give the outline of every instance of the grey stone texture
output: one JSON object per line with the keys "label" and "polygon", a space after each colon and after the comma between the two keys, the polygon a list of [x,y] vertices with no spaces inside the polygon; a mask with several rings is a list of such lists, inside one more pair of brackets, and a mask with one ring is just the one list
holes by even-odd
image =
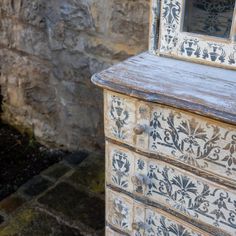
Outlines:
{"label": "grey stone texture", "polygon": [[48,146],[72,150],[100,150],[104,147],[103,126],[103,112],[102,91],[91,84],[90,79],[91,75],[104,69],[111,65],[147,49],[148,37],[149,0],[143,0],[10,0],[0,0],[0,79],[1,93],[4,99],[2,119],[18,128],[22,131],[26,131],[32,134],[42,143]]}
{"label": "grey stone texture", "polygon": [[[105,157],[100,154],[88,153],[81,162],[76,165],[71,165],[66,158],[59,163],[55,164],[35,177],[25,184],[13,194],[0,202],[0,236],[48,236],[46,235],[58,236],[62,235],[69,236],[104,236],[105,224],[105,198],[104,194],[105,188],[104,173]],[[87,176],[83,171],[85,166],[89,167]],[[75,158],[79,154],[74,154]],[[72,156],[68,156],[70,161]]]}

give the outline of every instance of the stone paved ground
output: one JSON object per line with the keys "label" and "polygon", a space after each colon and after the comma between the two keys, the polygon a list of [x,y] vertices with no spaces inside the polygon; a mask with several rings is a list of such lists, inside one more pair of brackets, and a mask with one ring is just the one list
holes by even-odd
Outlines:
{"label": "stone paved ground", "polygon": [[104,230],[105,220],[104,187],[105,177],[104,156],[96,154],[89,154],[81,152],[69,156],[63,161],[52,166],[51,167],[32,179],[20,188],[17,192],[1,202],[0,203],[0,236],[85,236],[83,235],[100,236],[105,235]]}

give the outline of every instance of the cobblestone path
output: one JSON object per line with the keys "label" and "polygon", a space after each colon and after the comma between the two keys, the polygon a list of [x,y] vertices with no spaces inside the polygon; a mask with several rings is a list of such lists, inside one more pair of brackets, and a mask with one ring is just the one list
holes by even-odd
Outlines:
{"label": "cobblestone path", "polygon": [[83,235],[100,236],[105,235],[104,231],[105,219],[104,188],[105,176],[104,157],[97,154],[88,154],[81,152],[67,156],[66,159],[52,166],[22,186],[17,192],[0,202],[0,236],[85,236]]}

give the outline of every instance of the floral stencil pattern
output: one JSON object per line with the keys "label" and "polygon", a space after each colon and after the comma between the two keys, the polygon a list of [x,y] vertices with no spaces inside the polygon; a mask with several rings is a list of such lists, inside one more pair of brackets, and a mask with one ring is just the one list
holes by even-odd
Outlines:
{"label": "floral stencil pattern", "polygon": [[[203,120],[168,110],[161,109],[153,111],[150,126],[150,150],[161,152],[165,155],[171,156],[194,167],[215,171],[217,170],[217,174],[229,177],[236,176],[236,130],[227,130],[214,124],[210,124]],[[214,170],[211,169],[213,165],[215,166]]]}
{"label": "floral stencil pattern", "polygon": [[135,124],[135,101],[134,99],[130,99],[126,97],[115,94],[109,92],[109,94],[105,93],[105,122],[108,122],[105,126],[105,132],[107,137],[113,138],[123,142],[128,142],[126,143],[132,144],[133,142],[133,128],[132,128]]}
{"label": "floral stencil pattern", "polygon": [[106,200],[106,205],[107,203],[106,209],[107,213],[106,217],[108,222],[117,228],[125,232],[129,232],[132,230],[133,212],[133,201],[127,197],[124,197],[117,193],[109,189],[107,189]]}
{"label": "floral stencil pattern", "polygon": [[128,181],[127,177],[129,173],[130,169],[130,162],[129,162],[127,154],[123,152],[116,150],[115,150],[112,157],[112,164],[113,170],[112,170],[114,174],[112,176],[112,180],[114,183],[115,184],[125,189],[128,187]]}
{"label": "floral stencil pattern", "polygon": [[[111,148],[117,151],[112,153],[120,153],[114,158],[122,161],[116,169],[123,169],[122,173],[126,173],[126,157],[135,164],[128,170],[126,178],[133,180],[128,182],[129,186],[125,187],[118,185],[118,187],[136,195],[165,206],[172,209],[193,219],[198,219],[200,222],[215,226],[232,234],[236,233],[236,193],[232,190],[223,188],[221,185],[217,185],[211,182],[170,165],[160,161],[147,158],[138,154],[132,153],[132,158],[129,150],[121,149],[121,151],[117,145],[111,145]],[[112,179],[108,179],[108,182],[115,184],[113,178],[119,179],[120,172],[114,171]],[[231,150],[232,153],[235,149],[234,136],[230,145],[226,145],[225,148]],[[201,129],[197,129],[197,137],[204,140],[205,138]],[[189,145],[193,142],[191,141]]]}
{"label": "floral stencil pattern", "polygon": [[148,211],[148,213],[146,221],[149,226],[150,226],[149,229],[145,235],[150,236],[157,236],[155,235],[162,236],[203,236],[202,234],[195,232],[191,229],[184,226],[176,223],[168,219],[164,216],[162,216],[151,211]]}
{"label": "floral stencil pattern", "polygon": [[153,199],[158,199],[159,202],[162,202],[172,207],[178,211],[207,223],[226,229],[230,232],[236,232],[236,223],[235,219],[236,215],[236,195],[224,190],[219,187],[215,187],[199,179],[188,176],[166,165],[158,163],[149,163],[148,174],[147,174],[151,182],[148,187],[147,197],[148,195]]}
{"label": "floral stencil pattern", "polygon": [[178,23],[179,25],[180,15],[180,8],[181,10],[180,4],[179,2],[174,0],[175,1],[165,1],[165,6],[163,9],[163,18],[165,23],[166,31],[169,33],[165,35],[163,39],[166,42],[163,45],[162,49],[169,50],[176,46],[178,39],[178,35],[175,34]]}
{"label": "floral stencil pattern", "polygon": [[112,190],[108,190],[108,198],[112,205],[108,209],[108,213],[109,217],[107,218],[108,223],[112,224],[117,228],[130,235],[141,236],[198,236],[209,235],[207,234],[203,234],[202,231],[196,229],[192,229],[191,225],[190,225],[185,222],[181,223],[177,223],[173,216],[170,217],[169,214],[164,214],[158,209],[151,207],[145,205],[122,194],[117,198],[118,193]]}
{"label": "floral stencil pattern", "polygon": [[110,113],[111,118],[115,121],[115,127],[113,127],[113,132],[115,136],[116,136],[120,139],[125,139],[126,137],[125,130],[123,129],[126,124],[127,126],[128,117],[129,119],[129,114],[127,110],[125,109],[125,105],[121,98],[114,96],[112,97],[112,101]]}
{"label": "floral stencil pattern", "polygon": [[128,206],[123,202],[122,201],[122,200],[117,198],[117,199],[114,200],[113,205],[114,213],[113,220],[114,224],[119,225],[121,228],[126,229],[128,228],[129,222],[127,220],[127,215],[129,212]]}
{"label": "floral stencil pattern", "polygon": [[[160,40],[160,49],[157,50],[162,54],[166,54],[189,59],[196,59],[202,62],[206,62],[206,61],[220,65],[226,65],[231,67],[236,68],[235,54],[236,52],[235,47],[235,43],[230,41],[225,43],[215,40],[214,38],[207,40],[202,39],[200,35],[196,34],[191,34],[181,31],[181,18],[184,14],[183,15],[184,4],[184,0],[163,0],[161,8],[161,17]],[[202,27],[211,35],[212,31],[217,32],[219,31],[217,20],[212,16],[215,15],[215,18],[219,12],[229,8],[229,7],[233,9],[235,2],[233,1],[227,1],[227,4],[210,4],[209,1],[201,0],[198,4],[201,9],[206,8],[206,11],[210,12],[209,16],[212,20],[206,19],[205,22],[205,26]],[[211,7],[219,7],[216,9],[208,9]],[[230,31],[230,28],[227,30]]]}

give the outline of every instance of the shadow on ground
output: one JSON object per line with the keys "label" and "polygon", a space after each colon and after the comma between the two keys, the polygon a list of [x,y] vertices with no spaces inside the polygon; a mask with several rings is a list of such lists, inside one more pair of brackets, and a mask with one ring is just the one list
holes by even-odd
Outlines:
{"label": "shadow on ground", "polygon": [[104,187],[105,177],[104,156],[97,154],[89,154],[82,152],[68,155],[63,161],[52,166],[20,187],[18,191],[0,203],[0,221],[2,221],[0,228],[0,236],[48,236],[46,235],[54,236],[99,235],[105,235],[104,231],[105,219]]}

